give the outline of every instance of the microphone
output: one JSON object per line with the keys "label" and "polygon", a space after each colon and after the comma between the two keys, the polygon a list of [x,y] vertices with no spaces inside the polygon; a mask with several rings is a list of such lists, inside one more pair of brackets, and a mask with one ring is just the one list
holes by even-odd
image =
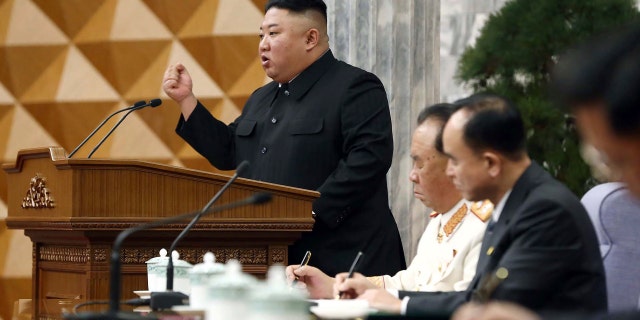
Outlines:
{"label": "microphone", "polygon": [[148,102],[138,106],[135,106],[128,110],[128,111],[111,129],[99,142],[92,150],[88,156],[87,158],[91,158],[91,157],[95,152],[102,144],[114,131],[124,120],[131,112],[147,107],[147,106],[156,107],[162,104],[162,100],[160,99],[153,99]]}
{"label": "microphone", "polygon": [[133,105],[123,109],[121,109],[111,114],[98,125],[80,144],[69,154],[67,158],[71,158],[90,138],[94,136],[97,131],[110,119],[114,116],[119,113],[137,108],[147,103],[143,100],[140,101],[138,101]]}
{"label": "microphone", "polygon": [[89,319],[93,320],[100,319],[149,319],[151,318],[120,311],[119,307],[120,299],[121,282],[120,275],[121,268],[120,251],[122,244],[127,237],[136,232],[188,219],[193,218],[199,215],[203,216],[247,205],[255,205],[265,203],[271,200],[272,196],[269,192],[258,193],[239,201],[226,204],[213,208],[205,212],[201,211],[197,211],[175,216],[165,218],[138,225],[124,230],[118,234],[113,244],[111,253],[110,288],[109,309],[105,312],[98,313],[86,312],[73,315],[65,315],[64,319]]}
{"label": "microphone", "polygon": [[[188,296],[180,292],[173,291],[174,275],[174,269],[173,258],[170,256],[166,269],[166,288],[165,292],[155,292],[151,294],[150,306],[153,310],[168,309],[176,305],[184,305],[183,301],[187,300]],[[230,179],[213,197],[201,210],[182,231],[175,239],[169,248],[168,252],[172,253],[175,249],[178,243],[200,219],[202,215],[206,213],[219,198],[230,186],[249,166],[249,162],[245,160],[239,164],[234,175]]]}

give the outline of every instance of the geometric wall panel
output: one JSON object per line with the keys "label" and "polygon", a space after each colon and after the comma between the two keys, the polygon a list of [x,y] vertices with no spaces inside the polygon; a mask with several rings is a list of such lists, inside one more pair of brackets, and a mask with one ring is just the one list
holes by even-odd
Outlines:
{"label": "geometric wall panel", "polygon": [[[172,42],[168,42],[166,46],[164,46],[155,53],[155,56],[149,57],[149,62],[146,66],[146,68],[140,71],[139,74],[132,74],[135,70],[131,70],[131,72],[128,76],[134,80],[130,85],[127,91],[122,94],[125,99],[132,100],[138,100],[150,97],[157,96],[159,91],[161,90],[162,78],[167,67],[171,62],[169,59],[173,46]],[[123,70],[123,75],[127,78],[126,71]],[[128,63],[124,65],[129,65]]]}
{"label": "geometric wall panel", "polygon": [[174,0],[144,0],[145,3],[155,14],[169,29],[173,33],[177,34],[185,24],[192,20],[191,18],[204,1],[205,0],[182,0],[178,1]]}
{"label": "geometric wall panel", "polygon": [[[16,107],[12,104],[6,104],[0,103],[0,155],[4,155],[6,150],[9,136],[11,131],[14,111]],[[7,187],[4,185],[0,185],[0,190]]]}
{"label": "geometric wall panel", "polygon": [[228,90],[241,78],[248,66],[258,60],[258,48],[259,38],[255,35],[225,36],[212,36],[193,38],[182,38],[181,41],[194,58],[198,61],[223,90]]}
{"label": "geometric wall panel", "polygon": [[178,104],[169,99],[165,99],[160,107],[152,108],[148,108],[138,111],[137,110],[137,115],[156,136],[163,137],[164,144],[174,153],[176,153],[183,148],[186,144],[174,131],[180,115]]}
{"label": "geometric wall panel", "polygon": [[[37,103],[27,103],[23,104],[24,107],[38,123],[41,127],[49,133],[59,144],[69,152],[75,148],[82,140],[86,136],[109,114],[122,107],[116,102],[98,102],[94,101],[90,103],[84,102],[59,102]],[[110,128],[105,125],[106,129]]]}
{"label": "geometric wall panel", "polygon": [[113,21],[110,32],[110,40],[148,40],[163,39],[168,40],[172,38],[172,34],[160,19],[140,0],[129,0],[127,1],[118,1],[113,17]]}
{"label": "geometric wall panel", "polygon": [[[232,35],[244,33],[249,34],[254,34],[259,31],[253,21],[260,21],[263,17],[262,10],[258,9],[250,0],[227,0],[225,1],[220,1],[216,14],[215,23],[213,27],[213,35]],[[244,15],[242,19],[238,19],[236,12],[244,12]]]}
{"label": "geometric wall panel", "polygon": [[12,12],[13,2],[12,0],[0,0],[0,44],[4,44],[6,40],[6,37],[8,29],[9,22],[11,21],[10,17]]}
{"label": "geometric wall panel", "polygon": [[175,31],[176,35],[181,38],[194,37],[202,37],[212,35],[217,9],[218,11],[219,2],[225,0],[205,0],[197,6],[193,11],[190,19],[183,24],[180,28]]}
{"label": "geometric wall panel", "polygon": [[34,3],[43,11],[44,11],[51,20],[59,28],[70,38],[74,38],[104,3],[107,0],[65,0],[61,1],[41,0],[34,0]]}
{"label": "geometric wall panel", "polygon": [[[10,130],[6,138],[6,143],[3,156],[5,161],[13,162],[19,150],[27,148],[34,148],[46,146],[55,146],[60,145],[52,136],[49,132],[42,127],[34,117],[20,104],[15,104],[10,114],[11,123],[8,127]],[[3,170],[0,174],[4,174]]]}
{"label": "geometric wall panel", "polygon": [[[169,48],[171,44],[171,40],[151,40],[147,41],[108,41],[85,43],[78,43],[77,46],[80,50],[104,77],[115,89],[120,94],[124,95],[129,92],[132,86],[149,66],[154,62],[158,54]],[[162,80],[159,77],[157,84]],[[168,55],[168,51],[164,54]],[[158,76],[162,77],[162,73]]]}
{"label": "geometric wall panel", "polygon": [[[163,98],[163,106],[141,110],[131,114],[95,154],[93,158],[137,159],[181,166],[213,172],[220,172],[174,133],[180,110],[161,90],[161,80],[167,65],[179,62],[185,64],[194,80],[194,92],[215,116],[228,124],[238,116],[248,96],[267,81],[258,58],[258,34],[266,0],[0,0],[0,162],[14,162],[18,150],[59,144],[69,153],[110,113],[140,100]],[[3,270],[23,281],[30,279],[30,242],[22,233],[0,228],[0,281],[0,286],[15,279],[6,279]],[[73,157],[85,157],[119,117],[115,117]],[[0,217],[6,216],[6,176],[0,171]],[[0,287],[0,318],[10,318],[12,301],[4,301],[7,297]],[[20,274],[2,267],[8,261],[17,262],[23,267]],[[29,292],[28,288],[11,292]]]}
{"label": "geometric wall panel", "polygon": [[261,11],[259,12],[264,12],[264,9],[267,2],[267,0],[252,0],[252,1],[256,8],[257,8]]}
{"label": "geometric wall panel", "polygon": [[56,98],[55,100],[63,102],[79,102],[102,101],[110,101],[117,102],[120,100],[120,96],[109,83],[105,80],[103,76],[74,45],[69,47],[61,77]]}
{"label": "geometric wall panel", "polygon": [[107,141],[103,147],[101,154],[96,153],[95,157],[106,158],[135,159],[143,159],[147,161],[167,163],[174,160],[174,154],[167,146],[140,118],[137,113],[133,112],[121,126]]}
{"label": "geometric wall panel", "polygon": [[[7,89],[16,97],[21,100],[25,99],[29,101],[47,99],[51,100],[55,98],[55,92],[58,82],[56,78],[61,74],[62,67],[67,49],[67,45],[44,45],[40,46],[7,46],[3,47],[3,57],[6,64],[7,73],[2,80]],[[52,82],[43,82],[45,80]],[[32,87],[37,84],[36,88]]]}
{"label": "geometric wall panel", "polygon": [[[112,27],[114,22],[115,11],[119,1],[113,0],[107,0],[102,3],[89,17],[88,19],[75,34],[73,38],[72,38],[75,43],[88,42],[94,42],[108,40],[110,39]],[[84,6],[84,2],[76,4],[80,6]],[[91,6],[92,8],[96,5],[92,2]]]}
{"label": "geometric wall panel", "polygon": [[255,89],[272,80],[265,76],[260,59],[256,59],[235,82],[226,92],[230,98],[236,105],[238,110],[241,110],[248,98]]}
{"label": "geometric wall panel", "polygon": [[[199,98],[221,98],[225,94],[202,67],[184,47],[180,41],[174,41],[172,50],[167,64],[181,63],[186,66],[193,82],[193,93]],[[162,91],[161,87],[158,87],[158,92]],[[161,94],[165,98],[166,96],[163,91]]]}
{"label": "geometric wall panel", "polygon": [[68,42],[68,37],[63,33],[39,7],[32,2],[27,0],[16,0],[11,13],[11,17],[26,17],[22,19],[9,19],[9,21],[5,45],[36,45],[64,44]]}
{"label": "geometric wall panel", "polygon": [[13,96],[4,86],[0,81],[0,104],[6,104],[11,105],[15,102],[15,98]]}

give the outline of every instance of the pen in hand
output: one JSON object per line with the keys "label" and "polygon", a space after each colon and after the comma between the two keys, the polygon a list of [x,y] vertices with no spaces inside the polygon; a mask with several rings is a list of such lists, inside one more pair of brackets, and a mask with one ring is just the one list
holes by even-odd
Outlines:
{"label": "pen in hand", "polygon": [[[300,268],[307,265],[311,257],[311,253],[310,251],[306,251],[305,255],[304,255],[299,267]],[[292,282],[291,286],[294,287],[297,283],[299,279],[297,276],[296,276],[294,280]]]}
{"label": "pen in hand", "polygon": [[[354,260],[348,272],[347,279],[352,278],[353,276],[353,274],[356,270],[357,265],[360,259],[363,254],[361,251],[359,251]],[[346,292],[342,291],[338,293],[335,298],[338,299],[343,299]]]}

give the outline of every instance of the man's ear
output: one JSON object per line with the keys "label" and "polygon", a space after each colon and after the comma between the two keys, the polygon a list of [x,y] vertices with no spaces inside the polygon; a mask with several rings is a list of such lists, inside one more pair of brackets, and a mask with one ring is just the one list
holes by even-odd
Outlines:
{"label": "man's ear", "polygon": [[320,38],[320,34],[318,30],[319,29],[311,28],[306,33],[306,49],[309,50],[313,49],[316,45],[317,47]]}
{"label": "man's ear", "polygon": [[495,178],[501,173],[502,169],[502,159],[499,155],[495,153],[490,151],[485,151],[482,155],[487,171],[492,178]]}

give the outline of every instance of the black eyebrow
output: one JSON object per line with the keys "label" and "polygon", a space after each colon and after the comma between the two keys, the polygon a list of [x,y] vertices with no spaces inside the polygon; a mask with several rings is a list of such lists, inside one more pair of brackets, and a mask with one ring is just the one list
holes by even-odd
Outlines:
{"label": "black eyebrow", "polygon": [[[265,28],[269,28],[279,26],[279,24],[274,23],[269,25]],[[261,25],[260,30],[261,30],[263,29]]]}

